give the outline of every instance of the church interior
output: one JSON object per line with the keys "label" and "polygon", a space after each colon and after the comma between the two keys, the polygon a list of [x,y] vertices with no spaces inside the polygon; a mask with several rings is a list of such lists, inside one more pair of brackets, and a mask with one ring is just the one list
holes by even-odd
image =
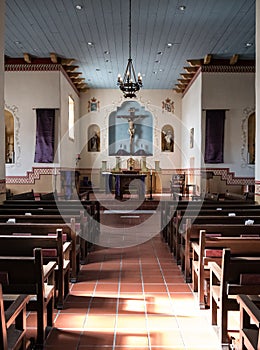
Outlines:
{"label": "church interior", "polygon": [[0,297],[1,325],[0,348],[4,350],[128,350],[174,350],[260,349],[259,312],[260,296],[260,199],[259,124],[258,119],[260,82],[259,61],[260,6],[256,0],[183,1],[179,0],[94,0],[68,1],[0,0],[0,70],[1,148],[0,185]]}

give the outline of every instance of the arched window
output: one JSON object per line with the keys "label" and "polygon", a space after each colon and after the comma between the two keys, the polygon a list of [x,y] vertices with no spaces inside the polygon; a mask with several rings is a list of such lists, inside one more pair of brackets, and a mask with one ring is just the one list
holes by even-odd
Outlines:
{"label": "arched window", "polygon": [[14,163],[15,161],[14,142],[14,119],[13,114],[6,110],[4,111],[5,119],[5,162],[8,163]]}

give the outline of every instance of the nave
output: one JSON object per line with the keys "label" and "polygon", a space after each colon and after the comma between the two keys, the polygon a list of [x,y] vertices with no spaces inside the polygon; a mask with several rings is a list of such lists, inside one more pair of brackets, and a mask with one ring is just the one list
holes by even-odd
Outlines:
{"label": "nave", "polygon": [[[199,310],[197,298],[192,292],[189,285],[185,282],[179,268],[174,261],[168,248],[159,235],[157,235],[148,241],[137,246],[121,248],[105,248],[97,246],[90,252],[87,263],[81,266],[78,281],[71,285],[70,294],[67,296],[63,310],[55,311],[55,326],[47,339],[44,349],[54,350],[115,350],[132,349],[141,350],[166,350],[170,349],[189,350],[201,349],[214,350],[220,349],[219,341],[215,330],[210,323],[208,310]],[[29,315],[27,320],[28,336],[34,335],[35,330],[33,326],[35,320],[33,315]]]}

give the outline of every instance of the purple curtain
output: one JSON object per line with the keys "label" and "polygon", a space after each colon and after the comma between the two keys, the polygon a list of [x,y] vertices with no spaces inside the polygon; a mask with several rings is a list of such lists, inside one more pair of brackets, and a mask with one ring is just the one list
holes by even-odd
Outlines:
{"label": "purple curtain", "polygon": [[34,162],[39,163],[52,163],[54,159],[54,140],[55,118],[55,109],[36,109],[36,138],[35,155]]}
{"label": "purple curtain", "polygon": [[223,158],[224,138],[225,113],[225,110],[206,110],[206,126],[205,149],[205,154],[204,159],[205,163],[222,163],[224,162]]}

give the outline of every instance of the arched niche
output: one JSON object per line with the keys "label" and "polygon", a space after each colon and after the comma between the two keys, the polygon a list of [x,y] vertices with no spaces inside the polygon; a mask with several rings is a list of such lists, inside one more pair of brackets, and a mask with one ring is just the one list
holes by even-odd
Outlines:
{"label": "arched niche", "polygon": [[109,116],[109,156],[128,156],[130,155],[135,156],[153,156],[153,115],[136,101],[125,101],[117,110],[112,112]]}
{"label": "arched niche", "polygon": [[161,134],[161,151],[164,152],[173,152],[174,150],[174,130],[172,126],[168,124],[162,127]]}
{"label": "arched niche", "polygon": [[88,152],[100,152],[100,129],[98,125],[96,124],[91,124],[88,128]]}
{"label": "arched niche", "polygon": [[249,167],[254,166],[255,162],[255,128],[256,128],[255,123],[256,123],[255,118],[255,110],[250,108],[245,108],[243,112],[244,114],[241,125],[242,132],[242,136],[241,159],[242,160],[241,167]]}
{"label": "arched niche", "polygon": [[5,163],[14,163],[15,161],[14,142],[14,118],[13,114],[9,111],[5,110],[4,112],[5,120]]}

